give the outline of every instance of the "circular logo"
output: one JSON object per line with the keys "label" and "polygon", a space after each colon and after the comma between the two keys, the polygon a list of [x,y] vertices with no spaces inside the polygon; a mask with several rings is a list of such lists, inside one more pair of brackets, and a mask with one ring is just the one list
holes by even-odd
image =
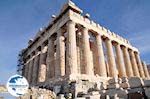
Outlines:
{"label": "circular logo", "polygon": [[11,76],[7,82],[7,85],[6,86],[9,93],[14,96],[18,97],[24,95],[26,93],[27,93],[29,86],[28,82],[27,82],[26,78],[20,75],[13,75],[15,76]]}

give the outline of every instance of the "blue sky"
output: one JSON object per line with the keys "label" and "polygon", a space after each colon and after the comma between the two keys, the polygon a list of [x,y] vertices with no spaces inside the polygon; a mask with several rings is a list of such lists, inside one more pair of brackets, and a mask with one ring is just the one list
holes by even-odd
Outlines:
{"label": "blue sky", "polygon": [[[53,14],[58,14],[62,5],[68,0],[1,0],[0,3],[0,83],[1,83],[5,84],[8,78],[16,72],[17,61],[17,57],[18,53],[21,49],[26,47],[27,45],[28,40],[34,36],[40,28],[44,26],[48,23],[50,22],[52,13]],[[150,15],[149,10],[150,12],[150,5],[149,7],[150,1],[148,0],[72,0],[85,12],[83,13],[88,13],[91,15],[91,19],[114,32],[130,40],[130,42],[140,50],[142,59],[146,61],[148,63],[150,63],[150,44],[149,46],[150,41],[149,36],[150,38]]]}

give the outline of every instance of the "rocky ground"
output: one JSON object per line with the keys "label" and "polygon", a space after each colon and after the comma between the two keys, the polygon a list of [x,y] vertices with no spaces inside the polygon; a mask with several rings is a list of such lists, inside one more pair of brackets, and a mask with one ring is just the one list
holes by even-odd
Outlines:
{"label": "rocky ground", "polygon": [[5,86],[6,85],[0,85],[0,93],[5,92],[7,92],[7,90]]}

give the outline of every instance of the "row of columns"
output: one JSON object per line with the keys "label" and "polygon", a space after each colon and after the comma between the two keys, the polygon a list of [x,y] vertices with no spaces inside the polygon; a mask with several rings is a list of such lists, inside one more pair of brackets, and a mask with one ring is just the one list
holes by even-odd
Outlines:
{"label": "row of columns", "polygon": [[[29,82],[36,83],[37,81],[40,82],[44,82],[46,79],[54,77],[58,77],[73,74],[77,74],[78,72],[77,59],[77,53],[76,34],[76,30],[75,25],[76,25],[73,21],[69,21],[67,24],[67,34],[66,41],[65,43],[65,38],[63,34],[62,35],[62,31],[60,28],[57,32],[57,39],[54,37],[50,37],[48,40],[48,44],[46,45],[43,44],[41,47],[41,51],[37,50],[34,55],[28,63],[27,65],[28,69],[28,74],[28,78]],[[98,66],[99,71],[98,73],[100,76],[107,77],[107,70],[108,72],[105,62],[106,60],[104,55],[103,42],[104,41],[106,46],[107,58],[108,63],[109,67],[109,76],[112,77],[118,77],[117,70],[119,74],[119,77],[131,77],[135,76],[145,78],[145,77],[149,78],[149,75],[146,64],[141,62],[139,54],[134,52],[132,49],[128,50],[128,48],[124,46],[122,46],[118,43],[117,42],[113,43],[109,38],[105,38],[105,40],[102,39],[102,35],[99,33],[100,34],[96,34],[96,41],[98,57]],[[82,32],[83,48],[83,56],[85,68],[85,73],[88,75],[94,75],[94,73],[93,66],[91,62],[90,51],[89,36],[88,29],[84,27],[82,27],[81,34]],[[116,55],[115,55],[113,47],[114,45],[115,49]],[[56,50],[55,47],[55,39],[56,41]]]}
{"label": "row of columns", "polygon": [[[115,55],[114,54],[112,42],[110,39],[106,39],[105,41],[107,49],[108,60],[110,75],[112,77],[117,77],[117,71],[120,71],[119,72],[120,76],[123,77],[131,77],[135,76],[142,77],[142,78],[149,77],[148,74],[149,76],[148,72],[146,75],[143,69],[143,64],[142,66],[141,61],[138,53],[136,53],[132,50],[129,51],[127,47],[123,46],[121,47],[119,44],[119,43],[115,46],[116,50],[117,57],[118,61],[116,62],[118,62],[116,65]],[[70,72],[73,73],[77,73],[77,66],[76,68],[77,61],[76,57],[77,53],[76,48],[76,44],[75,37],[76,39],[75,30],[75,23],[72,22],[72,21],[67,23],[69,24],[68,26],[69,32],[68,30],[69,46],[66,48],[70,48],[68,51],[69,54],[67,55],[73,57],[71,58],[73,59],[68,61],[71,62],[70,66],[67,66],[72,69],[70,70],[75,70]],[[83,36],[83,52],[86,72],[86,74],[93,75],[93,68],[90,62],[90,53],[89,40],[88,29],[84,27],[82,30]],[[101,37],[100,35],[97,35],[96,38],[98,50],[99,62],[99,71],[100,69],[99,75],[102,76],[108,76],[106,75],[107,73],[105,63],[103,50],[102,46]],[[118,65],[118,70],[117,69],[116,66],[117,65]],[[123,56],[121,56],[121,53],[123,53]],[[148,71],[147,68],[146,70]],[[75,49],[72,49],[73,48]]]}

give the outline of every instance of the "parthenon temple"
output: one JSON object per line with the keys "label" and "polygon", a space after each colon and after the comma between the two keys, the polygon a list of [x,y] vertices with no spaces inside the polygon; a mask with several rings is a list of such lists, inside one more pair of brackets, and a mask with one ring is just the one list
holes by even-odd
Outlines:
{"label": "parthenon temple", "polygon": [[[137,48],[133,47],[128,40],[122,37],[100,25],[91,20],[89,14],[84,15],[82,10],[78,7],[71,1],[68,1],[62,8],[59,15],[55,16],[53,15],[51,22],[45,27],[40,29],[34,38],[29,40],[27,48],[23,50],[24,65],[22,69],[22,74],[29,82],[30,86],[37,86],[49,89],[55,92],[58,96],[67,93],[71,93],[71,97],[78,99],[77,97],[90,97],[81,99],[102,99],[100,98],[94,98],[103,96],[106,98],[108,94],[110,97],[123,97],[120,99],[128,99],[124,97],[133,96],[128,94],[139,92],[138,91],[145,94],[150,91],[150,85],[149,81],[150,77],[147,67],[146,63],[140,58],[140,53]],[[97,93],[100,93],[96,96],[93,96]],[[140,93],[136,95],[141,95]],[[59,99],[64,99],[63,97]],[[113,98],[118,99],[120,98]]]}

